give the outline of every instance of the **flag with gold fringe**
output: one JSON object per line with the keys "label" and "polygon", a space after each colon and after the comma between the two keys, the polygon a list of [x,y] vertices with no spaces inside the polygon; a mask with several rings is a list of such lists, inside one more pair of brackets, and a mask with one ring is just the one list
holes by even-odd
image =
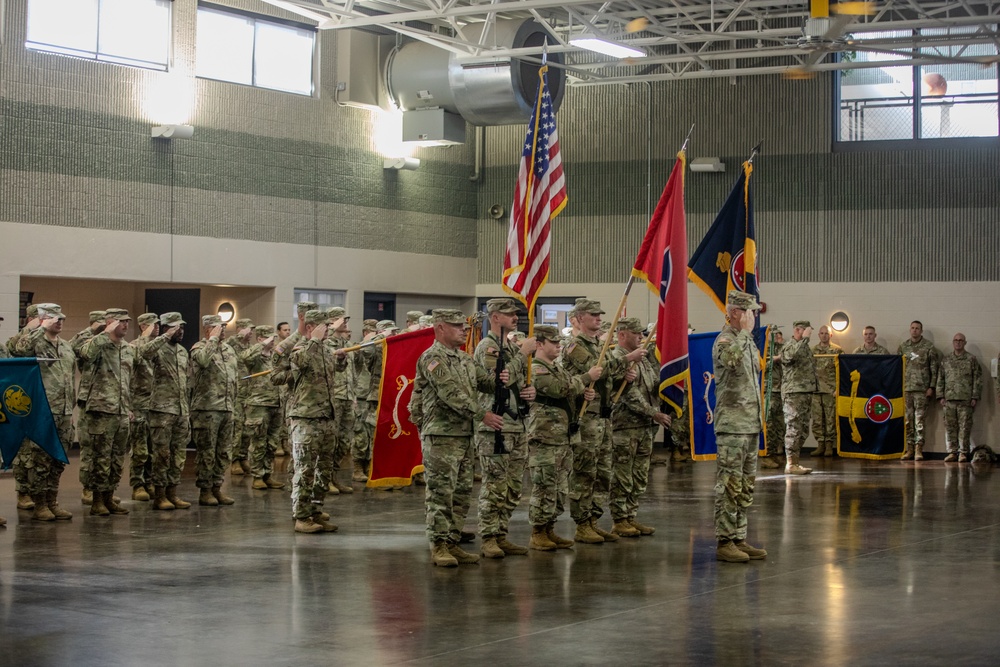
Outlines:
{"label": "flag with gold fringe", "polygon": [[367,486],[374,487],[410,485],[412,475],[423,471],[421,445],[417,428],[410,420],[409,403],[412,393],[417,361],[420,356],[434,341],[434,329],[428,328],[389,337],[381,340],[383,361],[375,430],[373,441],[371,469]]}
{"label": "flag with gold fringe", "polygon": [[840,354],[838,358],[838,378],[837,419],[839,453],[842,457],[880,460],[898,458],[903,454],[905,442],[904,421],[905,412],[903,388],[904,362],[900,355],[887,355]]}

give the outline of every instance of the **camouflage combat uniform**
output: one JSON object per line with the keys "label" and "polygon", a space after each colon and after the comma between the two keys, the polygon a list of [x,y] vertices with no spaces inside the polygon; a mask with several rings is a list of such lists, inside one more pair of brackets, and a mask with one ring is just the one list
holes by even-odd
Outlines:
{"label": "camouflage combat uniform", "polygon": [[[838,448],[836,427],[837,427],[836,401],[837,385],[837,370],[838,360],[836,356],[825,356],[814,359],[816,371],[817,389],[812,398],[812,433],[819,446],[813,455],[833,456]],[[813,355],[838,355],[843,353],[843,349],[836,344],[819,342],[812,349]]]}
{"label": "camouflage combat uniform", "polygon": [[166,335],[160,334],[140,349],[140,355],[149,361],[153,376],[153,385],[149,403],[148,419],[150,432],[152,464],[151,481],[154,487],[173,490],[179,483],[186,459],[186,449],[191,439],[191,432],[188,385],[189,354],[180,342],[171,343]]}
{"label": "camouflage combat uniform", "polygon": [[135,489],[150,486],[152,463],[150,453],[151,448],[148,415],[153,378],[151,365],[141,352],[142,347],[149,344],[150,338],[140,334],[131,344],[135,350],[132,381],[132,396],[133,418],[130,431],[130,448],[131,452],[130,471],[130,488]]}
{"label": "camouflage combat uniform", "polygon": [[[367,472],[369,468],[372,456],[372,446],[375,432],[377,417],[377,408],[382,375],[382,344],[376,344],[362,350],[369,383],[367,391],[359,394],[359,403],[364,399],[365,405],[363,411],[364,415],[364,436],[356,440],[353,454],[355,460],[361,462]],[[371,339],[375,342],[380,340],[385,336],[379,335]]]}
{"label": "camouflage combat uniform", "polygon": [[714,425],[717,447],[717,480],[715,488],[715,527],[717,540],[739,542],[747,537],[747,510],[753,501],[760,430],[761,402],[759,387],[759,354],[751,333],[747,331],[738,331],[727,323],[713,343],[713,369],[716,386],[716,405],[714,413]]}
{"label": "camouflage combat uniform", "polygon": [[809,432],[812,397],[817,389],[817,380],[815,362],[808,338],[804,336],[799,340],[791,339],[784,343],[781,361],[783,367],[782,394],[786,433],[785,438],[785,452],[788,457],[797,459]]}
{"label": "camouflage combat uniform", "polygon": [[368,400],[372,383],[371,360],[368,350],[380,346],[374,345],[368,348],[364,348],[351,355],[351,363],[353,367],[354,390],[356,398],[356,403],[353,438],[351,444],[351,453],[354,460],[356,470],[362,470],[366,476],[371,456],[370,451],[373,434],[369,434],[367,423],[370,415],[375,409],[375,404]]}
{"label": "camouflage combat uniform", "polygon": [[870,350],[867,350],[863,344],[854,349],[853,354],[860,354],[883,355],[890,355],[891,353],[887,348],[876,342],[874,347]]}
{"label": "camouflage combat uniform", "polygon": [[913,452],[924,446],[925,415],[928,402],[927,391],[936,387],[941,359],[941,355],[930,341],[923,337],[915,344],[909,338],[899,345],[898,353],[904,357],[906,369],[904,379],[906,451]]}
{"label": "camouflage combat uniform", "polygon": [[971,431],[973,424],[973,403],[981,400],[983,367],[972,353],[966,352],[960,355],[954,353],[944,356],[941,362],[937,378],[936,391],[938,398],[946,401],[944,408],[944,415],[947,449],[949,453],[959,452],[964,455],[968,455],[971,447]]}
{"label": "camouflage combat uniform", "polygon": [[[83,345],[96,334],[90,326],[74,335],[69,341],[70,345],[76,356],[79,374],[78,400],[79,402],[79,393],[83,391],[85,383],[91,374],[90,364],[82,355]],[[88,487],[92,457],[87,438],[82,436],[83,416],[82,411],[78,416],[76,429],[77,437],[80,447],[80,468],[78,476],[85,493],[92,487]],[[97,311],[92,314],[96,315]]]}
{"label": "camouflage combat uniform", "polygon": [[[251,430],[245,419],[245,408],[249,387],[248,382],[239,379],[249,374],[246,366],[239,357],[253,344],[237,335],[225,339],[225,344],[231,348],[235,356],[237,365],[237,398],[234,404],[233,413],[234,430],[231,457],[231,461],[244,461],[248,459],[249,444],[252,437]],[[237,331],[247,327],[252,327],[252,322],[247,319],[239,319],[234,324]]]}
{"label": "camouflage combat uniform", "polygon": [[774,342],[771,351],[772,357],[767,360],[765,372],[770,374],[770,389],[768,399],[766,422],[766,447],[769,457],[780,457],[784,455],[784,441],[786,434],[783,403],[781,392],[783,381],[783,366],[780,360],[775,361],[772,356],[780,356],[785,344]]}
{"label": "camouflage combat uniform", "polygon": [[[356,416],[355,411],[357,402],[354,384],[353,365],[345,360],[334,379],[334,409],[335,413],[334,422],[335,445],[331,455],[331,481],[335,481],[334,476],[340,468],[342,460],[352,452]],[[332,335],[325,343],[330,346],[332,350],[342,349],[348,346],[348,341]]]}
{"label": "camouflage combat uniform", "polygon": [[[273,471],[273,464],[275,452],[278,447],[283,420],[279,387],[273,384],[270,377],[265,375],[244,381],[246,385],[246,392],[244,404],[244,415],[247,432],[251,435],[248,453],[252,476],[259,479],[269,478]],[[264,372],[272,369],[273,352],[265,349],[263,343],[258,342],[239,355],[248,375]]]}
{"label": "camouflage combat uniform", "polygon": [[202,339],[193,345],[189,355],[189,380],[192,438],[196,448],[196,485],[203,490],[221,488],[226,470],[230,465],[235,435],[234,415],[237,399],[238,365],[234,349],[216,337]]}
{"label": "camouflage combat uniform", "polygon": [[[613,472],[610,494],[610,507],[614,523],[636,519],[640,497],[646,492],[654,436],[659,428],[652,418],[659,413],[659,371],[647,357],[635,363],[634,368],[639,376],[635,381],[628,383],[612,414]],[[627,352],[619,346],[612,353],[614,357],[623,359]]]}

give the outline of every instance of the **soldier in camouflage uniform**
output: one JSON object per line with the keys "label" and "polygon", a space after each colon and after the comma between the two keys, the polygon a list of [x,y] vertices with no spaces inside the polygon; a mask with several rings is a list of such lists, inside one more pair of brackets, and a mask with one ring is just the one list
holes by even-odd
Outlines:
{"label": "soldier in camouflage uniform", "polygon": [[[661,402],[659,391],[660,380],[659,371],[646,357],[633,362],[638,377],[627,385],[612,413],[613,471],[610,493],[610,505],[613,521],[612,532],[623,537],[635,537],[654,534],[655,529],[639,522],[636,518],[640,499],[646,490],[654,437],[659,427],[670,428],[671,417],[659,410]],[[617,346],[611,355],[616,358],[623,358],[635,350],[640,349],[644,329],[638,318],[621,318],[617,327]],[[617,391],[617,384],[611,391]]]}
{"label": "soldier in camouflage uniform", "polygon": [[421,311],[415,310],[407,311],[406,316],[406,326],[404,330],[406,332],[410,332],[418,330],[420,327],[419,321],[423,314]]}
{"label": "soldier in camouflage uniform", "polygon": [[[237,386],[237,399],[235,404],[233,417],[234,429],[231,474],[239,476],[252,473],[248,459],[249,446],[252,435],[244,420],[246,398],[248,391],[248,382],[240,380]],[[245,365],[240,359],[240,355],[251,346],[254,327],[252,320],[248,318],[240,318],[235,321],[236,334],[225,341],[232,349],[237,359],[237,377],[242,378],[249,374]]]}
{"label": "soldier in camouflage uniform", "polygon": [[981,397],[982,389],[982,366],[974,355],[966,351],[966,336],[959,332],[953,336],[953,353],[944,357],[941,362],[937,378],[936,393],[944,409],[944,413],[948,454],[944,462],[967,462],[971,447],[970,438],[973,422],[973,411]]}
{"label": "soldier in camouflage uniform", "polygon": [[761,468],[774,469],[783,468],[785,464],[784,451],[784,439],[786,434],[782,399],[781,392],[783,373],[783,367],[780,360],[784,345],[783,334],[776,326],[772,326],[773,337],[765,367],[765,374],[761,384],[770,383],[767,405],[766,428],[766,443],[767,455],[761,458],[759,464]]}
{"label": "soldier in camouflage uniform", "polygon": [[863,332],[864,343],[860,346],[854,349],[853,354],[881,354],[886,355],[891,354],[887,348],[876,342],[877,332],[873,326],[869,325],[864,327]]}
{"label": "soldier in camouflage uniform", "polygon": [[286,396],[283,408],[284,423],[288,431],[288,451],[291,452],[290,435],[290,420],[289,415],[292,405],[292,395],[291,390],[292,378],[290,359],[290,354],[295,345],[303,340],[305,328],[304,318],[305,312],[319,308],[315,302],[303,301],[296,304],[298,319],[296,330],[279,343],[274,346],[271,360],[272,372],[268,377],[273,384],[279,387],[279,392],[283,387],[286,391]]}
{"label": "soldier in camouflage uniform", "polygon": [[[356,441],[357,447],[354,452],[355,461],[360,461],[365,480],[371,464],[372,448],[377,418],[377,408],[382,375],[382,345],[373,345],[361,351],[370,381],[367,393],[363,395],[367,403],[365,423],[365,436],[360,442]],[[369,340],[378,341],[393,335],[399,331],[393,320],[381,320],[376,323],[376,334]],[[393,487],[379,487],[383,489],[390,489]],[[360,472],[356,470],[355,475]]]}
{"label": "soldier in camouflage uniform", "polygon": [[[342,371],[337,373],[335,377],[334,433],[336,440],[331,462],[332,466],[328,492],[333,495],[354,493],[350,483],[345,484],[338,481],[337,474],[341,468],[341,462],[350,455],[354,433],[355,411],[357,402],[354,384],[353,363],[348,363]],[[350,336],[349,319],[344,308],[335,307],[327,310],[327,316],[330,321],[341,321],[340,325],[328,337],[326,342],[333,350],[342,349],[348,346]]]}
{"label": "soldier in camouflage uniform", "polygon": [[[628,363],[646,356],[646,350],[638,349],[623,357],[606,357],[603,368],[604,375],[595,385],[599,400],[588,403],[586,411],[580,421],[581,445],[574,453],[574,468],[571,480],[571,515],[577,524],[576,541],[591,544],[616,541],[620,538],[615,534],[602,529],[596,524],[609,497],[612,465],[611,387],[626,377],[632,380],[638,375],[633,371],[627,371]],[[597,363],[602,346],[597,337],[602,323],[600,315],[604,314],[599,302],[582,298],[577,300],[572,312],[580,331],[562,352],[561,363],[573,376],[583,374]]]}
{"label": "soldier in camouflage uniform", "polygon": [[[105,310],[89,312],[89,324],[87,328],[77,333],[70,341],[70,345],[77,357],[78,368],[80,375],[80,391],[84,380],[90,373],[89,363],[82,356],[83,345],[105,327]],[[80,466],[79,477],[82,487],[81,500],[83,505],[90,505],[92,501],[92,488],[88,485],[92,459],[90,450],[85,444],[86,439],[81,435],[82,418],[78,418],[76,429],[78,435],[77,439],[80,444]]]}
{"label": "soldier in camouflage uniform", "polygon": [[[249,449],[249,461],[254,480],[251,487],[258,490],[281,489],[286,485],[272,478],[274,454],[277,447],[283,420],[280,402],[279,387],[273,384],[266,374],[243,381],[247,384],[244,415],[247,429],[251,435]],[[276,341],[274,328],[269,326],[258,326],[254,328],[255,343],[239,355],[248,375],[254,375],[272,370],[273,349]]]}
{"label": "soldier in camouflage uniform", "polygon": [[[529,549],[508,541],[509,520],[520,501],[523,475],[528,453],[523,416],[527,414],[527,402],[535,398],[535,389],[526,385],[527,359],[535,350],[535,339],[520,346],[505,339],[506,333],[516,329],[518,321],[518,304],[511,298],[495,298],[486,302],[490,329],[477,346],[473,355],[475,363],[489,374],[495,375],[501,349],[510,378],[508,385],[510,390],[509,413],[504,415],[502,433],[504,453],[495,453],[495,430],[481,422],[477,426],[474,440],[482,471],[482,480],[479,499],[479,526],[483,541],[481,553],[486,558],[502,558],[506,555],[526,555]],[[478,402],[483,410],[492,409],[494,394],[480,393]]]}
{"label": "soldier in camouflage uniform", "polygon": [[761,308],[752,295],[732,289],[727,296],[727,323],[714,342],[712,353],[716,392],[716,405],[714,413],[714,425],[717,447],[717,480],[715,488],[715,528],[718,542],[716,555],[718,560],[729,562],[745,562],[766,557],[766,551],[747,543],[747,511],[753,500],[758,445],[761,427],[761,402],[759,390],[759,354],[752,335],[755,322],[755,311]]}
{"label": "soldier in camouflage uniform", "polygon": [[189,355],[189,380],[192,438],[196,448],[197,485],[200,490],[198,504],[206,506],[233,505],[235,500],[221,492],[225,472],[229,466],[235,434],[234,414],[237,399],[238,366],[235,352],[225,341],[225,329],[219,315],[211,314],[202,317],[203,338],[193,345]]}
{"label": "soldier in camouflage uniform", "polygon": [[787,459],[785,470],[786,474],[802,475],[812,472],[811,468],[802,467],[799,462],[800,452],[809,431],[810,415],[813,395],[817,388],[815,361],[809,342],[812,329],[809,321],[795,321],[793,325],[793,339],[784,344],[781,356],[781,362],[783,366],[782,395],[786,431],[785,442],[785,451]]}
{"label": "soldier in camouflage uniform", "polygon": [[147,416],[150,433],[152,468],[150,477],[154,492],[152,502],[153,510],[189,509],[192,504],[178,497],[177,490],[186,459],[186,448],[191,439],[190,413],[188,388],[189,354],[182,344],[185,323],[180,312],[168,312],[160,316],[160,333],[139,348],[139,355],[150,364],[153,380]]}
{"label": "soldier in camouflage uniform", "polygon": [[78,401],[82,407],[80,429],[81,449],[85,440],[92,456],[88,486],[94,491],[90,512],[92,516],[124,515],[130,512],[114,501],[113,493],[120,481],[129,437],[129,424],[132,417],[131,387],[135,350],[123,340],[131,319],[126,309],[110,308],[105,311],[106,325],[102,332],[95,335],[83,345],[80,354],[87,363],[87,370],[81,381]]}
{"label": "soldier in camouflage uniform", "polygon": [[[681,416],[671,419],[670,436],[674,447],[669,459],[676,463],[687,463],[693,461],[690,438],[690,416],[688,402],[688,393],[686,389],[683,394]],[[666,462],[656,456],[652,456],[652,465],[660,465]],[[689,323],[688,330],[689,336],[696,331]]]}
{"label": "soldier in camouflage uniform", "polygon": [[836,411],[837,373],[838,355],[843,353],[843,348],[830,342],[830,332],[828,326],[824,325],[818,329],[819,342],[812,349],[816,370],[817,390],[812,399],[812,433],[817,442],[817,447],[813,452],[813,456],[834,456],[837,448],[836,435],[837,416]]}
{"label": "soldier in camouflage uniform", "polygon": [[[474,363],[473,358],[460,349],[465,342],[468,325],[463,312],[453,309],[433,310],[435,341],[418,359],[412,396],[409,405],[411,420],[418,428],[422,445],[423,462],[427,479],[425,500],[427,535],[430,542],[432,559],[435,565],[447,567],[460,563],[473,564],[479,562],[479,556],[465,551],[459,547],[461,532],[471,501],[473,482],[473,435],[475,422],[482,421],[495,431],[503,428],[503,417],[483,408],[479,401],[479,392],[493,392],[495,378]],[[509,383],[510,375],[504,370],[500,380]]]}
{"label": "soldier in camouflage uniform", "polygon": [[[55,360],[38,364],[49,405],[60,440],[65,446],[72,442],[73,435],[72,416],[76,401],[74,385],[76,366],[76,357],[70,345],[60,337],[65,317],[59,304],[38,304],[37,317],[28,322],[25,334],[16,337],[14,356]],[[43,521],[72,519],[72,514],[59,506],[57,498],[59,483],[65,464],[54,459],[33,442],[25,441],[15,463],[20,459],[27,482],[27,490],[34,503],[33,519]]]}
{"label": "soldier in camouflage uniform", "polygon": [[338,527],[328,521],[329,515],[322,510],[332,471],[332,456],[336,444],[335,425],[335,376],[346,369],[346,355],[335,351],[324,342],[330,330],[342,325],[342,321],[330,322],[326,310],[312,309],[304,314],[305,332],[289,354],[292,394],[289,405],[294,471],[292,486],[292,506],[296,532],[304,533],[335,532]]}
{"label": "soldier in camouflage uniform", "polygon": [[[286,456],[286,444],[288,449],[291,447],[288,444],[289,435],[287,425],[287,408],[288,388],[286,384],[278,385],[280,403],[281,425],[277,446],[274,453],[274,457],[279,458]],[[288,338],[292,334],[289,322],[280,322],[276,328],[277,344],[279,344]]]}
{"label": "soldier in camouflage uniform", "polygon": [[[372,348],[365,348],[351,355],[350,361],[353,366],[354,385],[357,402],[354,424],[354,436],[351,447],[354,464],[353,468],[352,481],[364,483],[368,480],[368,467],[370,463],[371,436],[369,432],[367,423],[371,412],[375,410],[375,404],[368,400],[372,382],[372,371],[370,365],[372,358],[366,351]],[[375,337],[377,321],[373,319],[366,319],[363,323],[361,343],[367,343]]]}
{"label": "soldier in camouflage uniform", "polygon": [[158,335],[159,316],[154,313],[144,313],[136,318],[140,333],[131,343],[136,352],[132,381],[132,400],[134,417],[130,429],[130,448],[131,452],[130,473],[130,485],[132,489],[132,500],[145,502],[150,500],[152,462],[150,452],[149,430],[147,416],[152,388],[153,377],[151,365],[140,353],[141,347],[148,344],[152,338]]}
{"label": "soldier in camouflage uniform", "polygon": [[579,447],[578,417],[581,399],[594,400],[598,393],[586,385],[599,379],[604,369],[594,366],[587,373],[574,376],[556,363],[561,347],[561,337],[558,328],[548,325],[535,325],[534,330],[536,345],[533,383],[537,392],[526,423],[532,486],[529,508],[529,521],[533,529],[528,547],[543,551],[550,551],[560,548],[572,548],[573,540],[563,538],[554,533],[555,523],[564,510],[569,492],[569,479],[572,469],[573,449]]}
{"label": "soldier in camouflage uniform", "polygon": [[923,330],[921,321],[913,321],[910,325],[910,337],[898,346],[898,353],[905,358],[905,368],[904,387],[906,444],[902,460],[923,460],[923,452],[926,408],[929,400],[933,400],[940,363],[940,354],[931,342],[922,336]]}

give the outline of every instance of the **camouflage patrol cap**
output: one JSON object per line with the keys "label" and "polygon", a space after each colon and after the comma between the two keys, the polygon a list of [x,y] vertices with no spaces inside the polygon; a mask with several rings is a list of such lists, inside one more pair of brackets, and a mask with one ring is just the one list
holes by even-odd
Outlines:
{"label": "camouflage patrol cap", "polygon": [[727,295],[727,305],[732,307],[739,308],[743,310],[760,310],[760,306],[753,295],[737,290],[730,290]]}
{"label": "camouflage patrol cap", "polygon": [[106,315],[105,311],[101,310],[95,311],[90,311],[89,316],[89,324],[92,324],[96,322],[100,322],[105,320]]}
{"label": "camouflage patrol cap", "polygon": [[254,328],[254,333],[256,337],[266,338],[274,335],[275,331],[274,327],[269,325],[259,325]]}
{"label": "camouflage patrol cap", "polygon": [[[32,304],[26,307],[26,316],[30,319],[37,317],[38,309],[38,305]],[[103,310],[102,313],[101,319],[103,319]]]}
{"label": "camouflage patrol cap", "polygon": [[310,310],[314,310],[318,308],[318,305],[314,302],[308,301],[297,302],[296,306],[298,314],[301,315]]}
{"label": "camouflage patrol cap", "polygon": [[37,316],[40,318],[52,318],[65,319],[66,316],[63,313],[60,305],[52,303],[45,303],[43,304],[38,304],[37,309]]}
{"label": "camouflage patrol cap", "polygon": [[143,313],[136,318],[139,325],[144,327],[158,322],[159,318],[158,314],[152,313]]}
{"label": "camouflage patrol cap", "polygon": [[617,331],[626,331],[639,334],[644,333],[645,329],[639,319],[634,317],[626,317],[619,320],[617,327]]}
{"label": "camouflage patrol cap", "polygon": [[310,309],[304,313],[304,322],[307,324],[325,324],[329,319],[327,312],[328,311],[316,309]]}
{"label": "camouflage patrol cap", "polygon": [[203,328],[209,328],[223,325],[221,317],[217,314],[211,314],[207,315],[203,315],[201,319]]}
{"label": "camouflage patrol cap", "polygon": [[536,341],[549,341],[559,343],[561,339],[561,335],[559,329],[552,325],[535,325],[533,333]]}
{"label": "camouflage patrol cap", "polygon": [[432,314],[433,320],[435,324],[442,323],[457,325],[466,325],[467,321],[466,317],[462,311],[457,309],[433,309]]}
{"label": "camouflage patrol cap", "polygon": [[510,298],[501,297],[501,298],[488,299],[486,306],[488,313],[517,314],[519,310],[517,302]]}
{"label": "camouflage patrol cap", "polygon": [[387,319],[376,322],[376,331],[380,333],[386,331],[397,331],[398,329],[396,323],[392,320]]}
{"label": "camouflage patrol cap", "polygon": [[418,321],[421,326],[428,326],[433,324],[433,317],[429,315],[422,315]]}
{"label": "camouflage patrol cap", "polygon": [[406,312],[406,321],[408,324],[417,323],[421,317],[424,313],[418,310],[412,310]]}
{"label": "camouflage patrol cap", "polygon": [[119,308],[109,308],[105,310],[105,319],[114,319],[120,321],[127,321],[131,319],[127,309]]}
{"label": "camouflage patrol cap", "polygon": [[793,322],[793,328],[806,328],[811,327],[810,321],[806,320],[798,320]]}
{"label": "camouflage patrol cap", "polygon": [[378,322],[374,319],[364,319],[363,322],[363,331],[375,331]]}
{"label": "camouflage patrol cap", "polygon": [[161,326],[174,326],[186,324],[181,313],[179,312],[170,312],[160,315],[160,322]]}
{"label": "camouflage patrol cap", "polygon": [[519,343],[526,338],[526,333],[519,331],[513,331],[508,334],[508,339],[517,343]]}
{"label": "camouflage patrol cap", "polygon": [[241,330],[253,326],[253,321],[249,318],[240,318],[234,321],[234,326],[237,330]]}
{"label": "camouflage patrol cap", "polygon": [[611,322],[609,321],[603,321],[600,327],[599,328],[599,332],[601,333],[605,333],[611,330]]}
{"label": "camouflage patrol cap", "polygon": [[585,298],[577,298],[571,314],[589,313],[590,314],[605,314],[605,311],[602,310],[600,302],[598,301]]}
{"label": "camouflage patrol cap", "polygon": [[349,319],[349,318],[346,314],[346,310],[342,307],[332,307],[326,311],[327,315],[330,320],[334,320],[342,318]]}

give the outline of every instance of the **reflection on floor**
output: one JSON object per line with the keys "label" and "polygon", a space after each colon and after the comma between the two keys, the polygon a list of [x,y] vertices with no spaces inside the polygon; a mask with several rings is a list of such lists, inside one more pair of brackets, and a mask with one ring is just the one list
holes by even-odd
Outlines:
{"label": "reflection on floor", "polygon": [[[703,463],[654,468],[641,520],[658,528],[654,536],[445,569],[431,567],[423,529],[422,489],[355,493],[328,499],[327,508],[340,528],[337,534],[293,534],[287,491],[251,491],[249,479],[239,478],[225,488],[238,502],[233,506],[157,513],[120,491],[132,513],[126,518],[91,518],[80,504],[76,458],[63,477],[62,504],[76,514],[71,522],[41,523],[14,507],[13,479],[0,478],[0,512],[10,523],[0,534],[0,665],[288,665],[420,663],[438,665],[773,665],[996,664],[1000,602],[1000,473],[963,464],[821,460],[812,476],[761,475],[750,519],[750,541],[767,547],[769,558],[747,564],[725,564],[715,561],[712,511],[715,465]],[[514,541],[529,541],[525,500],[514,517]],[[190,461],[180,495],[196,500]],[[572,523],[564,516],[558,531],[571,536]]]}

